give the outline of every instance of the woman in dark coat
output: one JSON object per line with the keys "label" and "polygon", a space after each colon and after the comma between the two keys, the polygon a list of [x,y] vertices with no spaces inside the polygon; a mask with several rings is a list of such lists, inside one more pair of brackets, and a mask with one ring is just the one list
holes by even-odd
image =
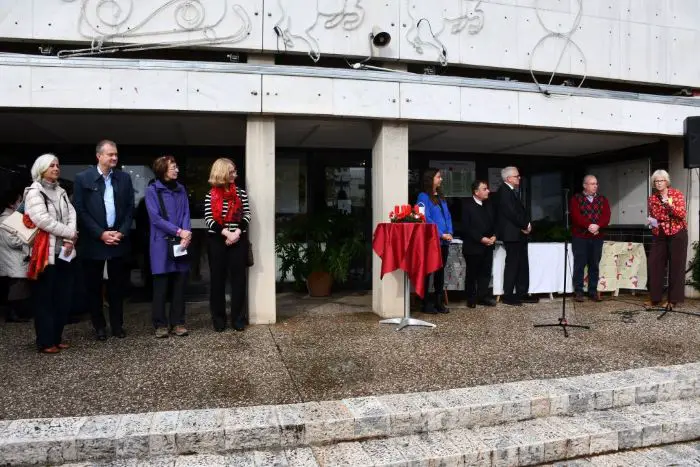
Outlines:
{"label": "woman in dark coat", "polygon": [[[159,338],[167,338],[171,329],[176,336],[185,336],[189,333],[185,326],[185,312],[184,291],[189,269],[189,259],[187,254],[173,258],[168,250],[173,247],[167,238],[175,237],[180,239],[179,244],[182,250],[186,250],[192,238],[188,197],[185,189],[177,180],[179,169],[173,156],[162,156],[154,162],[153,169],[157,179],[146,191],[146,206],[150,222],[150,235],[149,242],[151,269],[153,277],[153,291],[152,314],[155,336]],[[168,298],[169,282],[171,291],[171,304],[169,320],[165,309]]]}

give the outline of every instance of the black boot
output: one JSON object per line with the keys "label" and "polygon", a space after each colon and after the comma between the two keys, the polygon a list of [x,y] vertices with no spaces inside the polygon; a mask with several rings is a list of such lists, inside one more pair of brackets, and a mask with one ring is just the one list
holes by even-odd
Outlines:
{"label": "black boot", "polygon": [[423,313],[430,314],[437,314],[438,312],[434,305],[433,304],[429,299],[428,297],[428,293],[426,291],[426,295],[422,302],[422,305],[421,310]]}
{"label": "black boot", "polygon": [[440,291],[442,292],[435,292],[436,304],[436,308],[439,313],[441,313],[445,314],[449,313],[449,309],[445,307],[444,300],[444,291]]}

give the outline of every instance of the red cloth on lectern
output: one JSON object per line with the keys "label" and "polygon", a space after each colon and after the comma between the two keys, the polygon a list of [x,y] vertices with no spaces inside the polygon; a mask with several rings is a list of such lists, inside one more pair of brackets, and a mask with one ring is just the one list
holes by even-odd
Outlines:
{"label": "red cloth on lectern", "polygon": [[435,224],[419,223],[380,223],[375,230],[373,237],[373,249],[382,260],[381,277],[400,268],[406,272],[418,296],[422,298],[424,294],[424,278],[428,275],[442,267],[442,260],[437,228]]}

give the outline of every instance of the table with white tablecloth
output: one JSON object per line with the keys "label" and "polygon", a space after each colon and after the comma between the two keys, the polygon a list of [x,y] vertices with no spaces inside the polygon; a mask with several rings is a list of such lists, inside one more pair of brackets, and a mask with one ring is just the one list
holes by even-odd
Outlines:
{"label": "table with white tablecloth", "polygon": [[[562,293],[564,289],[564,243],[528,243],[529,271],[529,293],[535,294],[544,293]],[[503,283],[506,253],[504,246],[499,243],[495,248],[492,274],[493,290],[493,295],[503,295]],[[568,243],[568,251],[566,285],[567,292],[573,292],[572,278],[573,264],[573,256],[571,245]]]}
{"label": "table with white tablecloth", "polygon": [[[644,245],[640,243],[604,241],[600,266],[600,278],[597,290],[601,292],[612,292],[617,294],[620,289],[645,290],[647,280],[646,273],[647,265]],[[529,293],[542,294],[562,293],[564,278],[564,243],[548,242],[550,243],[528,243],[528,250],[530,281]],[[455,239],[450,246],[448,258],[445,267],[445,290],[464,290],[466,263],[462,254],[462,240]],[[492,281],[494,295],[503,295],[503,277],[506,253],[502,244],[497,244],[494,254]],[[569,255],[567,261],[567,292],[573,292],[573,256],[571,244],[568,244]],[[584,271],[584,287],[587,291],[588,274]],[[429,289],[432,290],[432,280]]]}

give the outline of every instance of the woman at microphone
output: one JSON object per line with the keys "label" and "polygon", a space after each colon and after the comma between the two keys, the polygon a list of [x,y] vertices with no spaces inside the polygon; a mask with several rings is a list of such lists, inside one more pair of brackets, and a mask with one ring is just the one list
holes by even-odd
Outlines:
{"label": "woman at microphone", "polygon": [[650,278],[649,285],[651,306],[656,306],[662,301],[665,271],[668,266],[668,300],[671,307],[684,301],[685,273],[688,240],[686,214],[686,206],[684,196],[680,191],[670,187],[670,176],[665,170],[657,170],[651,175],[652,193],[648,199],[649,222],[652,230],[653,238],[650,255]]}

